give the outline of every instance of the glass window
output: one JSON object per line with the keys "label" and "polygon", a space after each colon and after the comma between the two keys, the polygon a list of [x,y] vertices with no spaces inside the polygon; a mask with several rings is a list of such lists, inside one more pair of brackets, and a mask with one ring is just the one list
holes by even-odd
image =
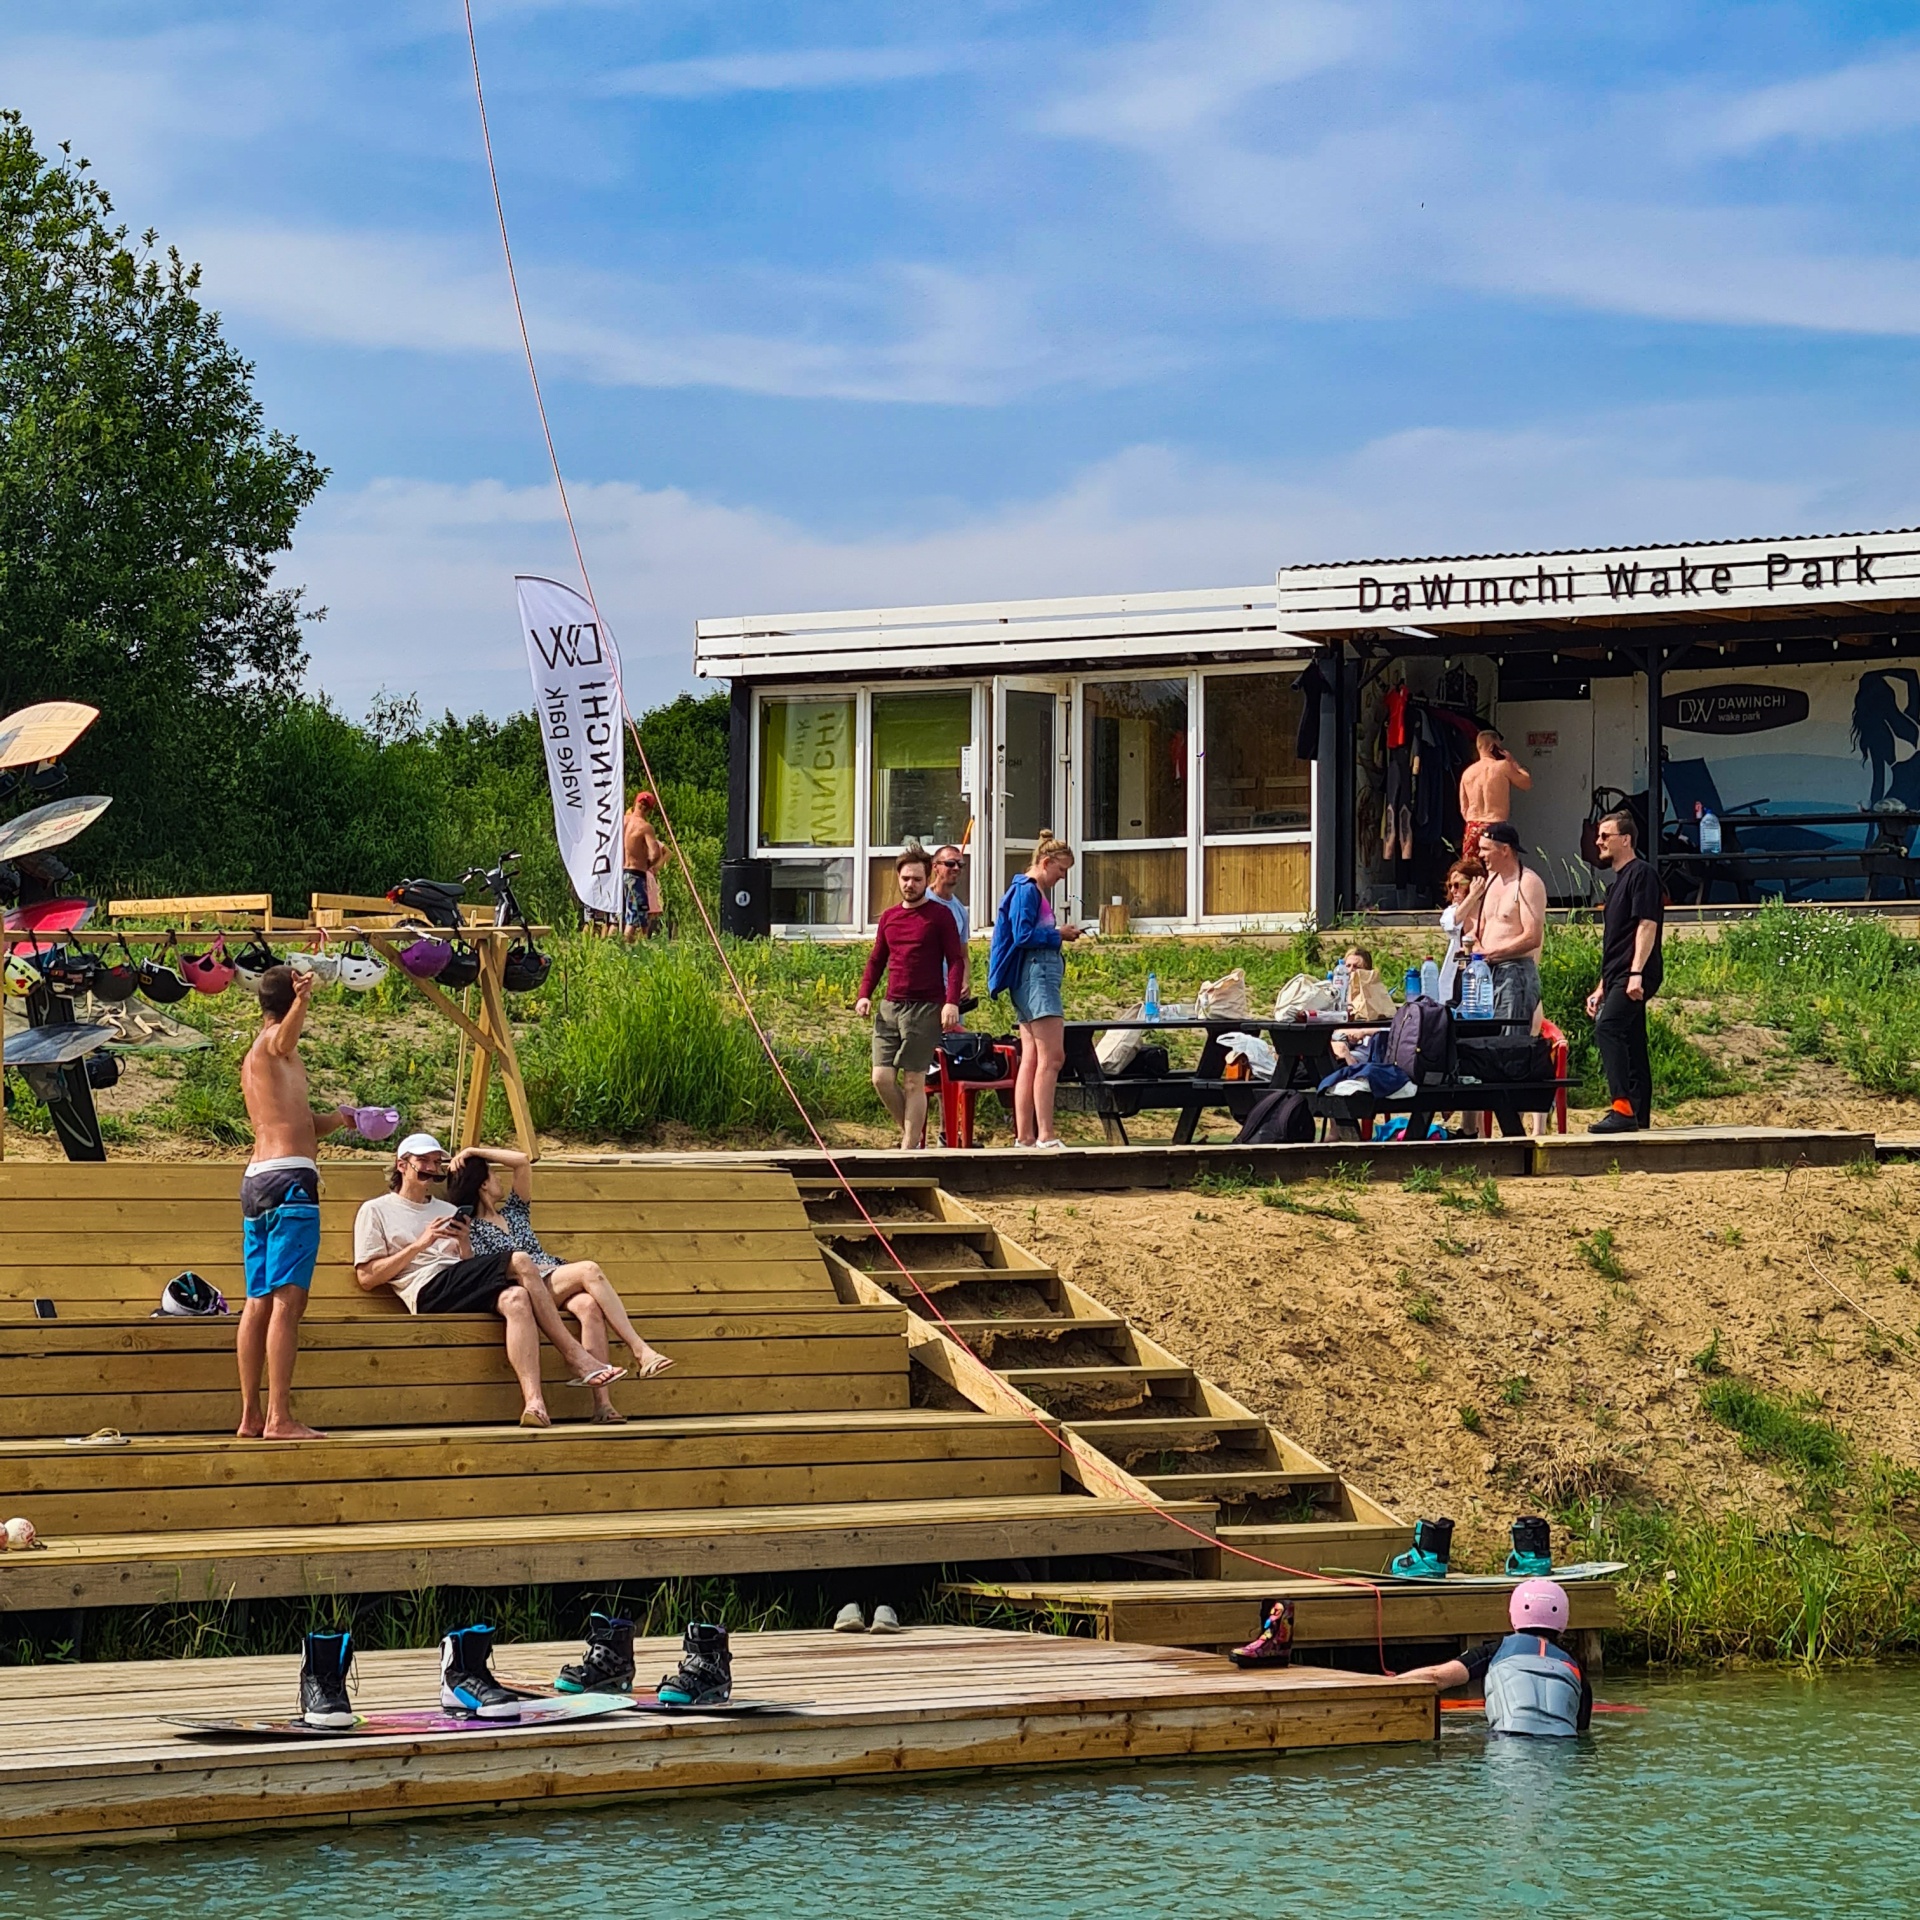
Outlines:
{"label": "glass window", "polygon": [[1089,682],[1083,688],[1085,807],[1085,835],[1090,842],[1185,838],[1187,830],[1188,681],[1181,679]]}
{"label": "glass window", "polygon": [[819,861],[774,861],[771,873],[771,921],[777,925],[831,927],[848,926],[854,921],[852,895],[854,867],[850,859]]}
{"label": "glass window", "polygon": [[855,701],[851,696],[833,699],[768,699],[761,706],[760,779],[760,845],[850,847],[854,837]]}
{"label": "glass window", "polygon": [[1116,897],[1125,905],[1130,919],[1181,919],[1187,915],[1187,850],[1183,847],[1142,849],[1135,851],[1090,851],[1082,856],[1081,885],[1084,910],[1090,919],[1097,917],[1098,908]]}
{"label": "glass window", "polygon": [[1205,729],[1203,766],[1204,830],[1209,836],[1304,830],[1310,826],[1310,765],[1295,758],[1304,700],[1289,684],[1296,674],[1208,675],[1205,684]]}
{"label": "glass window", "polygon": [[930,849],[943,842],[960,842],[970,814],[970,802],[962,787],[962,760],[973,734],[973,695],[963,688],[932,692],[874,694],[871,701],[872,749],[871,844],[897,847],[914,840]]}

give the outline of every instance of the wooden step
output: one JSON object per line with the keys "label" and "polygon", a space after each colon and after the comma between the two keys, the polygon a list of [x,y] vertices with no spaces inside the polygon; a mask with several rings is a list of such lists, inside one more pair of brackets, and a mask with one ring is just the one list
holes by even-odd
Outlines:
{"label": "wooden step", "polygon": [[1048,1337],[1067,1333],[1112,1334],[1124,1332],[1129,1324],[1122,1316],[1111,1314],[1087,1315],[1056,1314],[1048,1316],[949,1316],[944,1323],[947,1329],[965,1340],[980,1334],[990,1334],[1005,1338]]}
{"label": "wooden step", "polygon": [[1191,1369],[1178,1366],[1117,1365],[1071,1366],[1048,1368],[996,1368],[1003,1379],[1025,1391],[1050,1387],[1068,1387],[1190,1385],[1195,1377]]}
{"label": "wooden step", "polygon": [[372,1521],[513,1520],[533,1515],[625,1514],[695,1508],[1037,1495],[1060,1490],[1059,1452],[1048,1433],[1024,1418],[911,1410],[636,1422],[620,1428],[575,1424],[540,1430],[511,1427],[340,1432],[321,1442],[253,1442],[192,1436],[141,1438],[113,1448],[85,1448],[38,1440],[0,1442],[0,1487],[45,1538],[138,1531],[352,1524]]}
{"label": "wooden step", "polygon": [[1255,1418],[1234,1419],[1196,1415],[1180,1417],[1151,1417],[1072,1420],[1067,1423],[1075,1434],[1107,1451],[1116,1446],[1128,1451],[1151,1446],[1164,1451],[1184,1451],[1211,1438],[1242,1438],[1255,1442],[1266,1434],[1264,1424]]}
{"label": "wooden step", "polygon": [[[1137,1501],[1055,1493],[1034,1496],[913,1499],[643,1512],[610,1511],[479,1524],[471,1520],[130,1532],[57,1539],[46,1552],[0,1556],[0,1604],[9,1610],[290,1596],[561,1583],[601,1584],[678,1576],[789,1572],[839,1567],[930,1566],[1160,1551],[1191,1541]],[[1170,1508],[1190,1527],[1208,1532],[1210,1507]]]}
{"label": "wooden step", "polygon": [[1146,1474],[1139,1476],[1154,1492],[1168,1498],[1229,1500],[1265,1498],[1305,1489],[1338,1491],[1339,1476],[1332,1472],[1296,1472],[1274,1469],[1270,1470],[1248,1470],[1200,1471],[1164,1475]]}

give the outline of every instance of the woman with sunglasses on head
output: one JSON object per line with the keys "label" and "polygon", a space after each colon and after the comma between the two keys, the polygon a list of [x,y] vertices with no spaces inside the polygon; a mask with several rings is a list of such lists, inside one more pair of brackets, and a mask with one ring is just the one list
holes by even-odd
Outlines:
{"label": "woman with sunglasses on head", "polygon": [[[602,1365],[608,1361],[609,1331],[630,1349],[636,1379],[656,1377],[674,1363],[647,1343],[630,1320],[618,1293],[597,1262],[589,1260],[562,1262],[542,1247],[530,1219],[532,1163],[526,1154],[506,1148],[471,1147],[454,1156],[447,1175],[447,1198],[455,1208],[471,1212],[470,1241],[476,1257],[500,1251],[524,1253],[532,1258],[556,1303],[578,1322],[580,1343]],[[594,1422],[619,1423],[625,1419],[613,1406],[607,1385],[594,1388]]]}

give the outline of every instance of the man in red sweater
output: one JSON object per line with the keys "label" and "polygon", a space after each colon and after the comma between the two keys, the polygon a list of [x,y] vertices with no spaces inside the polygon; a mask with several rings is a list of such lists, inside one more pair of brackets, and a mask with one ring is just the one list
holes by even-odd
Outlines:
{"label": "man in red sweater", "polygon": [[927,899],[928,865],[926,853],[916,848],[900,854],[895,867],[902,902],[880,914],[874,945],[861,978],[855,1012],[864,1019],[873,1011],[872,993],[884,966],[887,990],[878,1007],[872,1047],[872,1085],[901,1130],[901,1146],[908,1151],[923,1145],[927,1107],[926,1076],[934,1060],[941,1030],[957,1030],[967,979],[967,955],[954,917],[943,903]]}

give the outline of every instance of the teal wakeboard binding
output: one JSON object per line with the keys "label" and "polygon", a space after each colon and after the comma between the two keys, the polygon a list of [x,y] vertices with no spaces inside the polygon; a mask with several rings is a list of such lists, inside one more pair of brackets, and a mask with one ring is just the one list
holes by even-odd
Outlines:
{"label": "teal wakeboard binding", "polygon": [[1453,1519],[1444,1517],[1436,1520],[1421,1519],[1416,1523],[1412,1547],[1391,1561],[1390,1572],[1400,1578],[1432,1580],[1445,1580],[1449,1571],[1451,1542],[1454,1526]]}
{"label": "teal wakeboard binding", "polygon": [[1547,1519],[1537,1516],[1520,1516],[1513,1522],[1511,1531],[1512,1549],[1505,1563],[1506,1574],[1522,1577],[1548,1577],[1552,1571],[1550,1527]]}
{"label": "teal wakeboard binding", "polygon": [[726,1628],[697,1622],[685,1628],[679,1670],[662,1678],[655,1695],[663,1706],[704,1707],[723,1705],[731,1698],[730,1647]]}

